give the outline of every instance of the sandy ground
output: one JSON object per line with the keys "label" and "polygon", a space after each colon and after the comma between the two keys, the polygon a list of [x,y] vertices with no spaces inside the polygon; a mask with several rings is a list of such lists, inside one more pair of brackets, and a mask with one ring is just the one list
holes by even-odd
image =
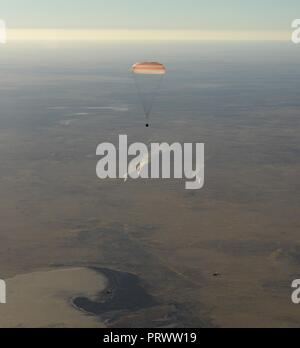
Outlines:
{"label": "sandy ground", "polygon": [[[216,46],[196,45],[187,56],[188,45],[172,54],[166,45],[166,59],[161,56],[163,47],[158,48],[159,59],[168,62],[174,73],[168,74],[149,129],[155,142],[205,142],[205,185],[202,190],[191,192],[185,190],[183,181],[137,180],[99,180],[96,175],[96,147],[103,142],[116,142],[120,134],[127,134],[130,143],[143,140],[144,121],[136,102],[136,96],[126,72],[121,76],[120,57],[126,51],[131,56],[123,60],[124,72],[145,48],[140,46],[131,52],[127,46],[99,47],[99,51],[67,49],[48,51],[24,61],[24,51],[2,53],[0,62],[2,87],[0,95],[1,114],[0,119],[0,278],[8,280],[8,304],[0,307],[0,326],[34,325],[41,326],[93,326],[102,324],[68,306],[68,301],[79,292],[101,290],[101,277],[87,270],[61,273],[51,272],[31,273],[55,267],[99,267],[135,274],[142,280],[148,293],[154,297],[159,306],[143,312],[124,314],[118,324],[126,327],[151,325],[150,316],[155,320],[167,317],[165,322],[194,327],[300,327],[300,308],[291,302],[291,282],[300,277],[299,207],[300,203],[299,169],[299,79],[295,78],[295,67],[299,67],[299,59],[293,54],[282,57],[287,47],[253,50],[240,45],[225,50],[223,55],[216,55]],[[92,277],[95,281],[82,281],[81,272]],[[83,63],[88,57],[89,69]],[[108,50],[115,59],[109,59]]]}
{"label": "sandy ground", "polygon": [[7,304],[0,306],[0,327],[7,327],[32,328],[41,327],[45,328],[54,327],[104,327],[104,324],[92,317],[72,307],[71,299],[77,296],[82,295],[92,297],[105,288],[107,283],[106,278],[96,271],[84,268],[72,268],[31,273],[17,276],[6,280],[8,292]]}

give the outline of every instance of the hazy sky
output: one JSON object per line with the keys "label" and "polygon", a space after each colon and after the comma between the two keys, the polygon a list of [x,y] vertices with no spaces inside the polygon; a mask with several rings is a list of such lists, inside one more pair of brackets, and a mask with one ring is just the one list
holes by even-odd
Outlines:
{"label": "hazy sky", "polygon": [[0,18],[4,19],[10,27],[51,28],[104,28],[153,29],[157,30],[166,29],[226,30],[268,30],[272,29],[283,30],[289,29],[292,19],[300,18],[300,0],[204,0],[92,0],[2,0],[0,7]]}

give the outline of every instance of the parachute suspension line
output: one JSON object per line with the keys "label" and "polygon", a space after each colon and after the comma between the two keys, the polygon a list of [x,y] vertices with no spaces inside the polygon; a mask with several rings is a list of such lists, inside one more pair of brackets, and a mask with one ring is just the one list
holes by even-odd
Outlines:
{"label": "parachute suspension line", "polygon": [[158,85],[153,94],[152,97],[149,110],[148,111],[146,114],[146,120],[149,127],[150,118],[150,115],[152,111],[154,104],[154,102],[158,96],[161,86],[164,75],[160,75],[158,81]]}
{"label": "parachute suspension line", "polygon": [[138,77],[133,73],[133,77],[141,104],[142,107],[144,111],[146,122],[146,127],[150,127],[150,116],[152,112],[154,104],[154,102],[157,97],[159,93],[164,75],[156,76],[157,82],[154,87],[153,91],[145,93],[143,91],[143,87],[140,85],[142,84]]}

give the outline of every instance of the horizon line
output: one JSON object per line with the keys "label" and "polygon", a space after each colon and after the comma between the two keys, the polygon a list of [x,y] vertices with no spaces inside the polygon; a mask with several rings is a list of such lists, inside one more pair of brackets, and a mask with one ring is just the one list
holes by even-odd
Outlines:
{"label": "horizon line", "polygon": [[174,30],[158,29],[154,30],[144,29],[141,30],[135,29],[71,29],[59,28],[55,29],[49,28],[7,28],[7,36],[9,41],[289,41],[291,36],[289,31],[272,30],[264,31],[258,30],[254,31],[248,30],[238,31],[228,30],[224,31],[202,30]]}

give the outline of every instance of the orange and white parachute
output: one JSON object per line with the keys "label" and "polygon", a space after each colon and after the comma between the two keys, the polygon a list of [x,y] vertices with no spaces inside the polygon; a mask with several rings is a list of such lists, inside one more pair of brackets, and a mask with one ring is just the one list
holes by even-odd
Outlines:
{"label": "orange and white parachute", "polygon": [[159,92],[163,76],[166,74],[166,69],[164,65],[160,63],[156,62],[141,62],[133,65],[132,70],[136,85],[141,101],[144,111],[146,118],[146,127],[150,126],[149,125],[149,121],[155,98]]}
{"label": "orange and white parachute", "polygon": [[163,75],[166,73],[166,69],[164,65],[160,63],[156,62],[144,62],[140,63],[137,63],[132,66],[132,69],[135,74],[144,74]]}

